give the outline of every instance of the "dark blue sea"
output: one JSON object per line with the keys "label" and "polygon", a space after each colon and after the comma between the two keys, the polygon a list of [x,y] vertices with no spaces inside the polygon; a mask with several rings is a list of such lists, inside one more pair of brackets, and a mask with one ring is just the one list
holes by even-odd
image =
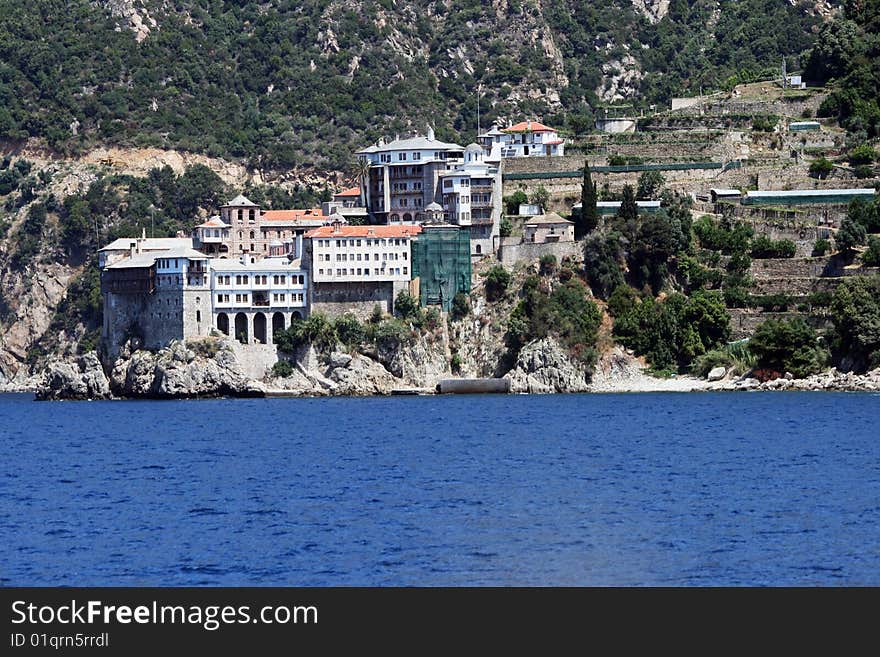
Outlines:
{"label": "dark blue sea", "polygon": [[304,399],[243,399],[167,402],[32,402],[29,395],[0,395],[0,585],[334,585],[880,585],[880,396],[871,394],[775,392],[540,396],[470,396]]}

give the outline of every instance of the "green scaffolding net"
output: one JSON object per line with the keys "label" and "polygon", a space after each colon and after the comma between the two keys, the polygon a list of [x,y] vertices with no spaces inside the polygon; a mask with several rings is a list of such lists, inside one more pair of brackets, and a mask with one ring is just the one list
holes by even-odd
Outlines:
{"label": "green scaffolding net", "polygon": [[453,297],[459,292],[470,293],[472,272],[469,231],[455,226],[432,227],[426,226],[412,246],[412,273],[413,279],[419,278],[419,293],[421,306],[440,305],[444,311],[450,311]]}

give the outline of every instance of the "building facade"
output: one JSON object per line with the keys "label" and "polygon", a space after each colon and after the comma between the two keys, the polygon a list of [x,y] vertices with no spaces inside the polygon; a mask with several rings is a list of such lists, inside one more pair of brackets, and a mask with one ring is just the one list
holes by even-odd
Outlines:
{"label": "building facade", "polygon": [[401,290],[408,289],[412,275],[411,244],[413,238],[421,232],[422,227],[417,225],[387,226],[374,225],[346,226],[337,221],[332,225],[319,228],[307,233],[307,265],[311,275],[311,311],[321,311],[334,316],[348,311],[366,319],[372,312],[377,303],[383,312],[392,312],[394,299]]}
{"label": "building facade", "polygon": [[364,182],[363,196],[366,200],[367,209],[374,222],[380,224],[416,224],[425,221],[425,208],[433,202],[441,202],[441,191],[439,187],[440,174],[450,170],[464,161],[464,148],[456,144],[443,142],[435,139],[432,130],[427,135],[378,143],[357,152],[358,157],[369,165]]}
{"label": "building facade", "polygon": [[557,130],[536,121],[529,119],[502,129],[495,124],[485,133],[478,135],[478,143],[483,149],[487,159],[492,161],[496,161],[502,158],[525,157],[548,157],[564,155],[565,141],[559,135]]}

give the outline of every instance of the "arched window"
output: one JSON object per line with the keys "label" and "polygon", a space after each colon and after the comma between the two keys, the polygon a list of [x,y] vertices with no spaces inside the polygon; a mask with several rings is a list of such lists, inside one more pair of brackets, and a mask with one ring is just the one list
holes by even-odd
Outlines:
{"label": "arched window", "polygon": [[255,231],[251,230],[249,236],[251,240],[255,239]]}
{"label": "arched window", "polygon": [[393,222],[399,222],[400,220],[400,218],[398,214],[392,214],[390,218],[390,221]]}
{"label": "arched window", "polygon": [[249,212],[249,222],[252,223],[255,221],[255,210],[253,209],[252,208]]}
{"label": "arched window", "polygon": [[411,222],[412,220],[412,215],[409,213],[405,213],[403,216],[403,221],[406,222]]}
{"label": "arched window", "polygon": [[238,234],[238,238],[241,240],[243,237],[243,231],[239,231]]}
{"label": "arched window", "polygon": [[475,250],[478,255],[482,253],[482,250],[481,245],[477,244]]}

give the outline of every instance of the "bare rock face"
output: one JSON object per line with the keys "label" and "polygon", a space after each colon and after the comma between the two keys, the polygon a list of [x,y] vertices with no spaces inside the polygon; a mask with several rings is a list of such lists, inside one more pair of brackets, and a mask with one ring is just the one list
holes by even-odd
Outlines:
{"label": "bare rock face", "polygon": [[43,380],[37,390],[36,397],[40,400],[78,399],[107,399],[112,397],[108,380],[104,373],[100,360],[95,352],[88,352],[74,361],[61,361],[50,363],[45,372]]}
{"label": "bare rock face", "polygon": [[116,395],[124,397],[179,398],[226,395],[243,396],[260,396],[264,391],[261,385],[244,375],[232,351],[219,344],[214,353],[197,353],[180,342],[175,342],[158,352],[136,351],[126,359],[125,354],[115,363],[111,376],[111,386]]}
{"label": "bare rock face", "polygon": [[449,375],[449,369],[442,343],[439,340],[432,342],[423,337],[419,337],[412,343],[398,346],[393,352],[380,348],[378,354],[378,359],[392,375],[411,385],[429,388],[433,388],[439,380]]}
{"label": "bare rock face", "polygon": [[358,355],[345,361],[341,359],[331,360],[331,368],[327,375],[329,379],[338,384],[335,393],[342,395],[377,395],[390,394],[391,390],[400,386],[400,381],[395,377],[379,363],[365,356]]}
{"label": "bare rock face", "polygon": [[556,341],[551,338],[546,338],[527,344],[520,352],[514,367],[505,377],[511,381],[511,393],[561,393],[584,392],[589,390],[590,374],[564,351]]}

